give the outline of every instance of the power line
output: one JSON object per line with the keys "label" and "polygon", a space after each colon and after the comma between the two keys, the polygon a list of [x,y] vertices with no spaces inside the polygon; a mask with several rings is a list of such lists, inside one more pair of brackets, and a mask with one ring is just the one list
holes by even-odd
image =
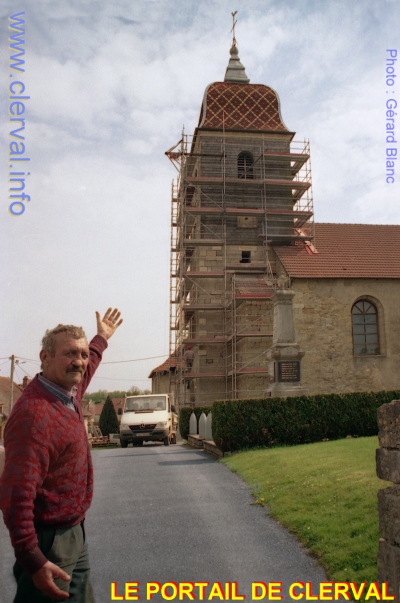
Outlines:
{"label": "power line", "polygon": [[[164,354],[162,355],[142,358],[132,359],[127,360],[115,361],[101,362],[102,365],[109,364],[125,363],[143,361],[152,359],[163,358],[169,354]],[[32,362],[40,365],[40,361],[22,357],[18,356],[15,357],[19,359]],[[7,360],[10,358],[0,358],[0,360]]]}
{"label": "power line", "polygon": [[40,364],[40,361],[37,359],[33,360],[33,359],[26,358],[18,356],[15,357],[18,359],[28,361],[38,364]]}
{"label": "power line", "polygon": [[150,380],[151,379],[134,379],[112,378],[101,377],[101,376],[96,375],[92,377],[92,381],[94,379],[100,379],[118,381],[128,381],[130,382],[135,381],[139,381],[146,382]]}
{"label": "power line", "polygon": [[115,361],[104,362],[100,363],[103,365],[105,364],[124,363],[133,362],[145,360],[160,358],[163,358],[168,355],[167,354],[163,354],[163,355],[156,356],[144,358],[133,359],[129,360]]}
{"label": "power line", "polygon": [[29,374],[26,370],[21,367],[19,363],[15,363],[17,364],[15,366],[22,370],[31,380],[32,378],[30,374],[29,376]]}

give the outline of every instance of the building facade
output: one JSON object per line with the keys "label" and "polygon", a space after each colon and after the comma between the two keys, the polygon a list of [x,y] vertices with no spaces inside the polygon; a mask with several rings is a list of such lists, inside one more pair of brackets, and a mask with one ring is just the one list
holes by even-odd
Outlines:
{"label": "building facade", "polygon": [[[217,399],[241,399],[302,393],[391,389],[400,385],[395,369],[400,355],[394,334],[400,318],[395,301],[400,278],[399,261],[387,263],[388,246],[372,246],[375,230],[380,238],[391,237],[390,249],[399,260],[400,228],[356,225],[314,225],[309,143],[295,141],[295,135],[282,121],[278,94],[267,86],[249,83],[234,40],[224,81],[210,84],[205,91],[198,125],[192,136],[183,135],[180,141],[166,153],[180,174],[172,189],[171,234],[170,358],[151,372],[154,392],[169,391],[174,393],[177,407],[206,405]],[[188,363],[188,348],[194,359]]]}

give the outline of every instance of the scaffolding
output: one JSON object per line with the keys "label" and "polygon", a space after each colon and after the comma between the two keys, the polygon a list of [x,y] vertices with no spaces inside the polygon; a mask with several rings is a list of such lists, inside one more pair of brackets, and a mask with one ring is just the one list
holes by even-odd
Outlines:
{"label": "scaffolding", "polygon": [[[176,368],[170,372],[171,386],[179,406],[208,404],[216,399],[234,399],[263,397],[268,383],[266,353],[272,342],[273,320],[272,297],[275,287],[290,285],[279,281],[276,271],[274,245],[294,245],[298,240],[310,244],[314,237],[313,209],[309,142],[294,142],[290,133],[250,134],[197,130],[193,136],[182,135],[180,142],[166,153],[179,172],[178,180],[172,186],[171,222],[170,351],[170,357],[176,357]],[[195,350],[194,366],[187,366],[184,353],[189,345]]]}

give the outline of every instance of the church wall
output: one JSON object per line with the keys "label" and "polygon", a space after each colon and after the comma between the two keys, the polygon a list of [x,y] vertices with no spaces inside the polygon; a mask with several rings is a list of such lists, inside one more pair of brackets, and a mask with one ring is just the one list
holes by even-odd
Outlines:
{"label": "church wall", "polygon": [[[293,279],[292,288],[295,293],[293,305],[296,339],[305,353],[302,363],[302,383],[310,394],[337,392],[373,391],[400,389],[400,318],[399,301],[400,285],[398,280],[386,279]],[[378,318],[380,345],[380,355],[372,356],[353,356],[351,310],[352,306],[361,296],[376,304],[378,311]]]}

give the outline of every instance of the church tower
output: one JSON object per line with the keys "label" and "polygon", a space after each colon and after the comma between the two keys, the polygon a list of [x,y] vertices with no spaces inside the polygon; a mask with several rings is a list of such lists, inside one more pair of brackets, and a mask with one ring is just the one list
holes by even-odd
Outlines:
{"label": "church tower", "polygon": [[[170,353],[175,359],[175,369],[171,369],[171,390],[175,392],[178,405],[203,406],[219,399],[244,399],[264,397],[271,382],[271,356],[268,352],[274,344],[274,302],[277,290],[290,289],[289,279],[280,276],[274,250],[276,246],[290,246],[300,239],[313,248],[313,211],[308,142],[294,142],[295,133],[288,130],[281,117],[279,98],[273,89],[265,85],[251,83],[240,60],[236,41],[234,36],[224,82],[213,82],[205,90],[198,125],[192,135],[183,134],[181,140],[166,153],[180,173],[172,191]],[[296,374],[291,380],[300,381]]]}

